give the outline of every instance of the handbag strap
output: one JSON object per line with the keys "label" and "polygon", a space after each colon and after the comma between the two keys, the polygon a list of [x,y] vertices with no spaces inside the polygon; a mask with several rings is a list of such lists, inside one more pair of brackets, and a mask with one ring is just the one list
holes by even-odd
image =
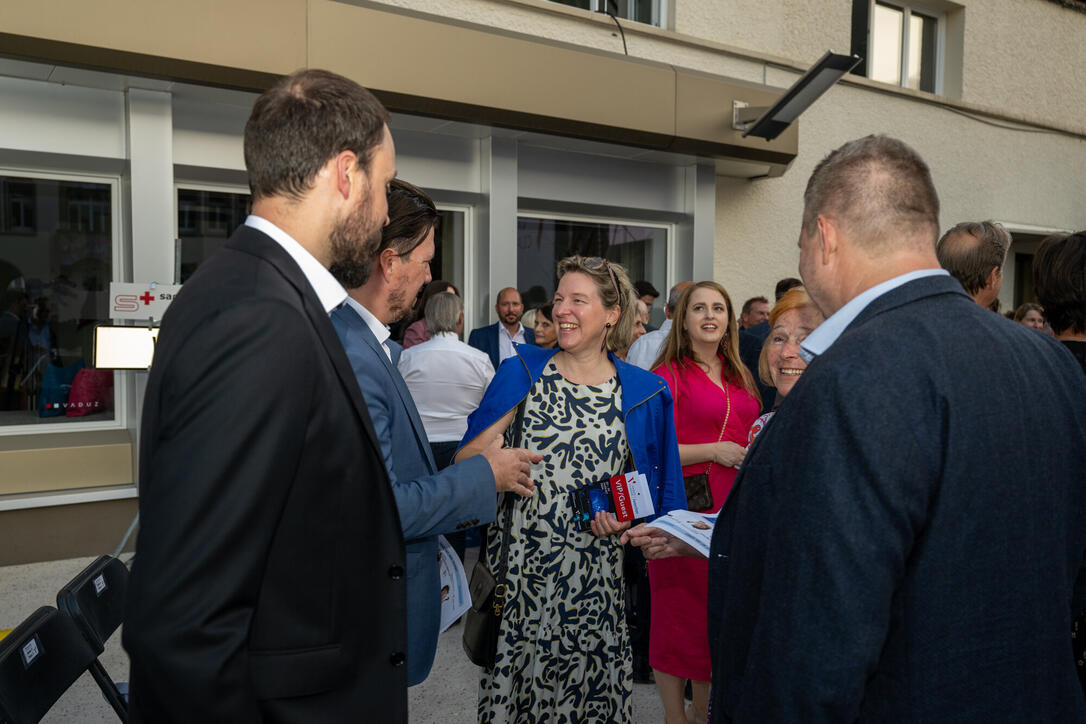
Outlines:
{"label": "handbag strap", "polygon": [[[495,615],[500,617],[503,609],[506,590],[506,575],[510,545],[510,534],[513,511],[515,501],[510,497],[514,494],[508,492],[503,494],[502,503],[503,512],[500,563],[495,579],[496,584],[494,594],[493,607]],[[512,424],[513,428],[512,447],[519,448],[522,444],[525,409],[527,396],[519,404]]]}

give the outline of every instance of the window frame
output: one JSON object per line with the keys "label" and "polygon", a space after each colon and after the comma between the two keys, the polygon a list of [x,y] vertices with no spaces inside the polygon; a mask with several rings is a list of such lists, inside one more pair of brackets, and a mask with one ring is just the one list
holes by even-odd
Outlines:
{"label": "window frame", "polygon": [[[113,283],[126,279],[127,268],[125,248],[127,241],[122,235],[123,229],[122,214],[125,209],[120,191],[123,187],[123,180],[120,175],[89,173],[72,170],[55,171],[15,166],[1,165],[0,176],[29,178],[50,181],[104,184],[110,187],[111,239],[111,270]],[[0,437],[34,434],[69,433],[86,431],[128,429],[129,381],[114,372],[114,407],[112,420],[79,419],[65,422],[37,422],[29,424],[0,425]],[[99,322],[108,324],[113,322],[108,318]],[[89,353],[87,362],[93,361]]]}
{"label": "window frame", "polygon": [[[670,0],[648,0],[653,3],[652,22],[648,23],[642,23],[632,18],[615,15],[622,20],[664,29],[668,29],[669,9],[669,4]],[[588,8],[579,8],[575,6],[567,4],[558,0],[548,0],[571,8],[594,13],[605,13],[608,0],[588,0]]]}
{"label": "window frame", "polygon": [[224,183],[215,183],[175,180],[173,186],[173,230],[174,246],[173,250],[174,264],[173,284],[180,284],[181,264],[182,258],[179,211],[179,191],[198,191],[216,193],[225,193],[252,196],[248,185]]}
{"label": "window frame", "polygon": [[[923,3],[903,2],[880,0],[863,0],[867,5],[867,54],[864,75],[874,80],[871,75],[871,63],[875,46],[873,27],[876,6],[880,5],[902,11],[902,21],[901,50],[899,60],[900,68],[898,80],[894,85],[904,89],[940,95],[944,95],[944,85],[947,35],[947,11]],[[911,34],[911,18],[913,13],[934,19],[936,23],[934,58],[934,87],[931,91],[911,88],[907,85]]]}

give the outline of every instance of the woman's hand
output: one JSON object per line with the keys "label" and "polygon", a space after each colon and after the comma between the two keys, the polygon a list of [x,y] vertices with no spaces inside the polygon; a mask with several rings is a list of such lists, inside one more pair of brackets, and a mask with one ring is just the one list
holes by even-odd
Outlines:
{"label": "woman's hand", "polygon": [[621,536],[620,543],[629,543],[640,548],[645,558],[650,560],[674,557],[705,558],[696,549],[682,541],[669,535],[662,530],[641,524],[632,528]]}
{"label": "woman's hand", "polygon": [[604,537],[619,534],[629,529],[631,525],[629,521],[619,522],[610,512],[598,512],[596,516],[590,523],[592,533],[598,537]]}
{"label": "woman's hand", "polygon": [[737,467],[745,460],[746,448],[733,442],[723,441],[714,444],[714,461],[725,466]]}

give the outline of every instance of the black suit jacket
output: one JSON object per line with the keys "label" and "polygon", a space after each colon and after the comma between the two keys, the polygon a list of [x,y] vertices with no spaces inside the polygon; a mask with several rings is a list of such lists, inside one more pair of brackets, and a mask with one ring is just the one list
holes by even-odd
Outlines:
{"label": "black suit jacket", "polygon": [[396,507],[370,420],[343,348],[313,289],[291,257],[264,233],[242,226],[224,248],[199,268],[166,313],[146,391],[140,442],[140,530],[129,589],[123,640],[131,659],[131,720],[138,722],[375,721],[406,722],[405,552]]}
{"label": "black suit jacket", "polygon": [[1072,585],[1081,571],[1086,543],[1086,390],[1074,360],[1055,341],[975,305],[952,277],[916,279],[872,301],[826,352],[813,361],[749,451],[715,529],[710,558],[709,630],[713,664],[713,722],[1086,722],[1086,706],[1075,673],[1070,643]]}

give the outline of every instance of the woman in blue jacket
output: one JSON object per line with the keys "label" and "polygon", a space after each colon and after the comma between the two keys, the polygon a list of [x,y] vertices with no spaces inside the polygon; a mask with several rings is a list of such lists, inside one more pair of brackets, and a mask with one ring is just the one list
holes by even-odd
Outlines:
{"label": "woman in blue jacket", "polygon": [[[500,503],[513,506],[505,574],[506,594],[494,667],[482,674],[478,720],[489,723],[575,720],[631,722],[632,671],[629,638],[624,614],[621,533],[630,525],[603,511],[590,522],[591,531],[577,530],[572,495],[577,488],[632,470],[646,475],[657,515],[686,506],[670,394],[661,378],[616,359],[612,351],[629,346],[637,300],[624,267],[598,258],[571,257],[560,262],[552,318],[558,329],[559,349],[547,350],[528,345],[517,345],[516,355],[502,364],[469,424],[457,460],[479,453],[498,436],[510,433],[518,407],[523,401],[522,446],[544,457],[532,470],[534,496]],[[500,576],[503,508],[488,535],[485,550],[491,569]]]}

